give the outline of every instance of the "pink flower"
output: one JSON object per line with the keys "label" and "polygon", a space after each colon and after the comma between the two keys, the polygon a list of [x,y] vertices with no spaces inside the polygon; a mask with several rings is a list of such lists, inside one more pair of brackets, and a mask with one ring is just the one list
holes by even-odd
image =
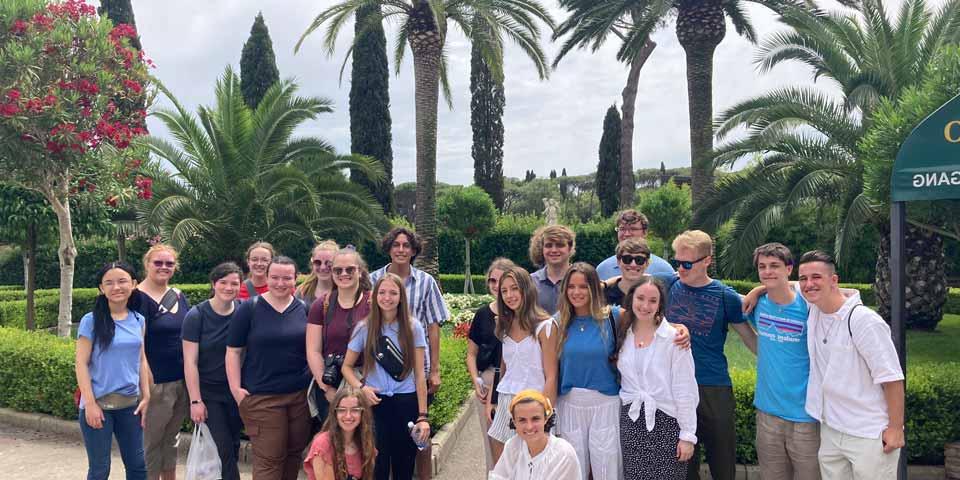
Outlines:
{"label": "pink flower", "polygon": [[125,87],[137,94],[141,93],[142,87],[138,82],[124,78],[123,83]]}
{"label": "pink flower", "polygon": [[28,27],[28,24],[22,20],[17,19],[11,27],[10,32],[15,35],[21,35],[25,33]]}
{"label": "pink flower", "polygon": [[6,95],[8,99],[12,102],[16,101],[20,98],[21,94],[19,90],[17,89],[12,89],[8,91]]}
{"label": "pink flower", "polygon": [[16,115],[20,111],[20,107],[14,103],[8,103],[4,104],[0,104],[0,116],[9,117]]}

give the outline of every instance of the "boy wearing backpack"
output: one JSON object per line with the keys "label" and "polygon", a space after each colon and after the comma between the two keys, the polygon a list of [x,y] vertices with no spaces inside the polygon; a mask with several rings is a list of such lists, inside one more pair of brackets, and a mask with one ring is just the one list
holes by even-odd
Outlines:
{"label": "boy wearing backpack", "polygon": [[810,372],[806,396],[806,412],[821,422],[821,443],[818,456],[823,479],[883,480],[896,478],[900,449],[904,444],[904,377],[888,326],[876,312],[862,305],[859,293],[846,297],[841,293],[834,259],[822,250],[804,253],[798,263],[800,288],[809,305],[807,345],[810,357]]}

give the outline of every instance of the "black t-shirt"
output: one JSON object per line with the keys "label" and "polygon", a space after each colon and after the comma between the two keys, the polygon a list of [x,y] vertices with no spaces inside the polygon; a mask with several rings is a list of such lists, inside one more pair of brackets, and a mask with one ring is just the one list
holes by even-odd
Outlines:
{"label": "black t-shirt", "polygon": [[620,288],[620,280],[607,284],[605,284],[604,293],[607,305],[612,306],[622,306],[624,301],[625,293]]}
{"label": "black t-shirt", "polygon": [[184,340],[200,344],[197,365],[201,387],[207,387],[222,388],[228,385],[225,369],[225,356],[229,327],[239,302],[235,302],[235,307],[232,313],[225,316],[217,314],[207,300],[193,307],[187,314],[183,324],[182,336]]}
{"label": "black t-shirt", "polygon": [[284,394],[296,392],[307,388],[312,378],[307,363],[305,341],[307,315],[304,303],[295,298],[284,312],[277,312],[264,298],[256,297],[257,301],[245,301],[238,307],[230,324],[228,336],[228,347],[247,348],[241,372],[241,386],[252,394]]}
{"label": "black t-shirt", "polygon": [[[499,367],[502,350],[502,344],[495,334],[496,322],[496,316],[493,312],[488,304],[477,310],[474,317],[467,337],[476,344],[479,348],[477,359],[477,365],[478,371],[482,372],[491,366]],[[484,352],[492,350],[492,356]]]}
{"label": "black t-shirt", "polygon": [[190,307],[189,303],[185,295],[177,291],[177,302],[170,311],[161,312],[161,306],[146,293],[137,289],[134,293],[140,297],[134,301],[135,309],[146,319],[146,328],[144,344],[146,356],[154,378],[154,382],[158,384],[181,380],[184,379],[181,336],[183,321]]}

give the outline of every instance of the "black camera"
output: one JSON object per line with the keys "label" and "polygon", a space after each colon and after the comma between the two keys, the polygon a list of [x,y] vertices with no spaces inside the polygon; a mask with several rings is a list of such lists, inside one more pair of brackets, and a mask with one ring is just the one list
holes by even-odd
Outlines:
{"label": "black camera", "polygon": [[342,380],[342,375],[341,368],[343,364],[344,356],[339,354],[338,355],[330,354],[324,358],[324,369],[322,377],[323,383],[338,389]]}

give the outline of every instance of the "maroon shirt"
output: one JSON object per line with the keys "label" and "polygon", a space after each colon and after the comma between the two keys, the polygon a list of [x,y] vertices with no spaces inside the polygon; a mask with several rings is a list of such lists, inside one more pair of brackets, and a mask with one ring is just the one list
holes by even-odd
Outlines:
{"label": "maroon shirt", "polygon": [[319,298],[313,303],[308,316],[308,324],[323,326],[322,343],[322,355],[345,355],[352,331],[352,327],[366,320],[370,312],[370,292],[363,292],[360,299],[353,308],[345,309],[336,301],[332,301],[332,319],[327,320],[326,294]]}

